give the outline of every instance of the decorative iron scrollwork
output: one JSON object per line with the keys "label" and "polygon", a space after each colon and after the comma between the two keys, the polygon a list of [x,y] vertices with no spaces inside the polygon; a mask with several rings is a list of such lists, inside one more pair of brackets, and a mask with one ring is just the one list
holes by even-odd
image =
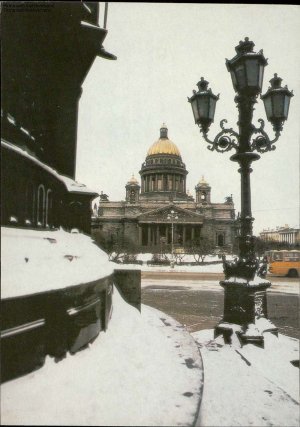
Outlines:
{"label": "decorative iron scrollwork", "polygon": [[225,128],[223,123],[227,123],[227,119],[223,119],[220,123],[220,128],[221,126],[222,131],[217,134],[213,141],[212,141],[207,137],[207,133],[203,129],[199,129],[203,134],[204,139],[210,144],[207,148],[211,151],[217,150],[215,151],[222,153],[229,151],[233,148],[237,149],[238,145],[237,143],[239,136],[232,128]]}
{"label": "decorative iron scrollwork", "polygon": [[264,130],[265,123],[263,119],[259,119],[258,122],[260,123],[260,127],[256,128],[257,127],[253,126],[253,134],[260,134],[251,140],[251,151],[256,151],[260,153],[264,153],[270,151],[275,150],[276,148],[273,144],[278,140],[280,135],[280,131],[276,131],[275,136],[276,137],[272,140],[271,141],[267,134]]}
{"label": "decorative iron scrollwork", "polygon": [[[238,152],[239,146],[239,134],[231,128],[225,128],[223,123],[227,123],[227,119],[223,119],[220,123],[221,130],[216,136],[213,141],[208,138],[207,134],[207,130],[200,125],[200,131],[203,135],[205,141],[209,143],[207,148],[211,151],[217,150],[215,151],[222,153],[229,151],[234,147]],[[263,119],[259,119],[260,126],[256,128],[253,124],[250,145],[251,152],[256,151],[260,153],[264,153],[270,151],[277,149],[273,144],[279,139],[280,135],[280,131],[276,131],[275,137],[272,141],[267,134],[264,129],[265,123]]]}

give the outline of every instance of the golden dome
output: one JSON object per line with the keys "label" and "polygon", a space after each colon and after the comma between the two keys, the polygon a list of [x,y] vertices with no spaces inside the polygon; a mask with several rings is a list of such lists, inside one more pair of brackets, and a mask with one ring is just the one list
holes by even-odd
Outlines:
{"label": "golden dome", "polygon": [[176,155],[180,157],[181,157],[181,155],[178,148],[171,140],[167,139],[160,139],[154,143],[149,149],[147,153],[147,156],[158,154],[169,154]]}
{"label": "golden dome", "polygon": [[209,185],[206,180],[205,181],[203,174],[202,177],[198,184],[198,186],[209,186]]}
{"label": "golden dome", "polygon": [[128,180],[128,184],[138,184],[138,182],[134,175],[133,173],[129,181]]}
{"label": "golden dome", "polygon": [[163,124],[160,130],[160,139],[155,142],[149,149],[147,153],[147,156],[159,154],[175,155],[181,157],[181,156],[180,152],[178,148],[172,141],[168,139],[167,132],[168,130],[165,124]]}

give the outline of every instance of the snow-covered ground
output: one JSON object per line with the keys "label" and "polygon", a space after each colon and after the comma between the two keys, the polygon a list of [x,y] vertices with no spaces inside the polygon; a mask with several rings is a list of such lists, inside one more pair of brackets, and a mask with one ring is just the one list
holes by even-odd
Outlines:
{"label": "snow-covered ground", "polygon": [[[144,262],[151,261],[153,254],[151,253],[141,253],[137,254],[136,259]],[[209,262],[216,261],[220,262],[222,260],[216,255],[207,255],[204,260],[204,262]],[[184,254],[184,255],[182,259],[183,262],[195,262],[195,257],[191,254]],[[170,260],[173,256],[170,254],[166,254],[166,257]],[[226,259],[232,259],[232,256],[226,256]]]}
{"label": "snow-covered ground", "polygon": [[90,237],[81,233],[70,233],[61,229],[45,231],[5,227],[1,227],[1,237],[2,285],[1,294],[2,298],[12,297],[62,288],[83,283],[91,282],[112,274],[115,264],[108,262],[107,254],[94,244]]}
{"label": "snow-covered ground", "polygon": [[[299,341],[282,335],[277,338],[269,333],[265,334],[265,350],[248,344],[241,349],[236,339],[232,345],[225,345],[221,337],[214,340],[212,330],[193,333],[193,337],[177,322],[166,314],[142,304],[142,313],[124,302],[116,288],[113,297],[113,313],[107,332],[102,334],[86,349],[57,363],[48,356],[44,367],[23,377],[4,383],[1,387],[1,423],[9,425],[117,425],[166,426],[193,425],[197,415],[203,383],[202,361],[196,343],[200,349],[204,364],[204,393],[200,414],[196,422],[196,426],[299,426],[299,369],[290,363],[299,359]],[[65,287],[95,280],[112,273],[114,268],[135,268],[152,271],[189,272],[222,272],[222,264],[192,266],[156,267],[109,263],[107,255],[103,252],[85,235],[68,233],[62,230],[52,231],[23,230],[3,227],[2,232],[2,298],[44,291],[57,287]],[[223,290],[217,281],[181,280],[153,280],[147,279],[142,281],[142,286],[186,286],[193,289]],[[294,282],[274,283],[270,291],[297,293],[299,289]]]}
{"label": "snow-covered ground", "polygon": [[143,271],[150,271],[173,272],[173,271],[180,272],[193,272],[197,273],[201,272],[206,273],[222,273],[223,271],[223,266],[221,262],[220,264],[194,265],[184,265],[176,264],[173,269],[169,266],[154,266],[144,265],[138,266],[134,264],[128,264],[127,263],[126,268],[131,268],[134,266],[142,270]]}
{"label": "snow-covered ground", "polygon": [[263,349],[251,344],[246,345],[241,349],[236,339],[232,345],[225,345],[221,336],[213,340],[213,330],[203,330],[192,334],[199,346],[204,364],[204,391],[200,414],[197,425],[210,426],[299,426],[299,369],[289,362],[299,359],[299,341],[279,334],[279,338],[269,333],[264,333],[265,348]]}
{"label": "snow-covered ground", "polygon": [[[169,265],[147,265],[147,261],[151,261],[152,257],[152,253],[142,253],[137,255],[137,260],[143,262],[143,265],[133,264],[122,264],[116,263],[117,268],[134,269],[140,269],[143,271],[154,271],[169,272],[173,271],[182,272],[214,272],[219,273],[223,272],[223,267],[221,259],[217,256],[206,256],[204,260],[205,264],[194,265],[183,265],[178,262],[172,269]],[[189,254],[186,254],[183,259],[183,262],[195,263],[195,260],[193,256]],[[171,254],[167,254],[167,257],[170,261],[171,257]],[[231,260],[233,256],[227,256],[226,259]],[[214,264],[206,264],[206,263],[214,262]]]}
{"label": "snow-covered ground", "polygon": [[[299,369],[290,363],[299,359],[299,341],[282,335],[278,337],[266,332],[264,349],[249,344],[241,348],[236,338],[231,345],[225,345],[222,338],[213,339],[213,330],[198,331],[190,335],[175,321],[164,313],[143,305],[141,314],[123,301],[116,288],[113,297],[113,315],[107,332],[101,334],[89,348],[56,364],[48,357],[44,367],[35,372],[2,385],[1,400],[2,423],[9,425],[108,425],[177,426],[181,425],[212,426],[299,426]],[[204,388],[200,412],[197,417],[203,382],[202,359],[204,367]],[[195,342],[198,346],[202,356],[199,355]]]}
{"label": "snow-covered ground", "polygon": [[179,323],[162,312],[146,306],[142,306],[142,313],[125,303],[116,288],[113,295],[113,313],[107,332],[102,334],[86,349],[57,363],[48,357],[45,366],[39,370],[23,377],[3,384],[1,394],[2,423],[10,425],[57,425],[166,426],[193,425],[198,412],[203,382],[202,360],[194,340]]}

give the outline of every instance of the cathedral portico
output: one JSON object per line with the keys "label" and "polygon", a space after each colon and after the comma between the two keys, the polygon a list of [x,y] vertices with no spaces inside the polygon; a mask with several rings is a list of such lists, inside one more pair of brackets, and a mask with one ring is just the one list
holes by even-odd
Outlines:
{"label": "cathedral portico", "polygon": [[[142,222],[138,224],[139,230],[139,246],[155,246],[163,244],[171,244],[172,239],[172,235],[171,224],[167,223],[152,223]],[[201,232],[201,225],[197,224],[183,224],[178,223],[174,224],[173,239],[174,244],[185,247],[185,246],[190,245],[193,240],[199,239]]]}
{"label": "cathedral portico", "polygon": [[160,208],[141,214],[137,217],[139,230],[139,245],[146,246],[153,246],[160,245],[163,243],[170,244],[172,239],[172,225],[168,219],[168,215],[171,211],[176,215],[176,219],[173,224],[173,243],[183,246],[190,244],[194,240],[200,238],[201,230],[203,223],[203,215],[193,213],[185,209],[179,208],[174,204],[171,204],[167,207]]}

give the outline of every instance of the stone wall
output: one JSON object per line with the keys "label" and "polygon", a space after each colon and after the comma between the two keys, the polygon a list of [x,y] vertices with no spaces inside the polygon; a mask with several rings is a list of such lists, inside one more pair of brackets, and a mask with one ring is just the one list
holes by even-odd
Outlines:
{"label": "stone wall", "polygon": [[132,305],[140,311],[141,311],[141,270],[114,269],[114,283],[118,288],[122,296],[126,302]]}
{"label": "stone wall", "polygon": [[31,372],[43,366],[47,355],[54,357],[57,362],[66,357],[68,352],[73,354],[84,348],[97,337],[100,332],[107,329],[112,307],[113,275],[92,282],[66,288],[11,298],[3,299],[1,303],[2,309],[1,318],[1,381],[4,382]]}

